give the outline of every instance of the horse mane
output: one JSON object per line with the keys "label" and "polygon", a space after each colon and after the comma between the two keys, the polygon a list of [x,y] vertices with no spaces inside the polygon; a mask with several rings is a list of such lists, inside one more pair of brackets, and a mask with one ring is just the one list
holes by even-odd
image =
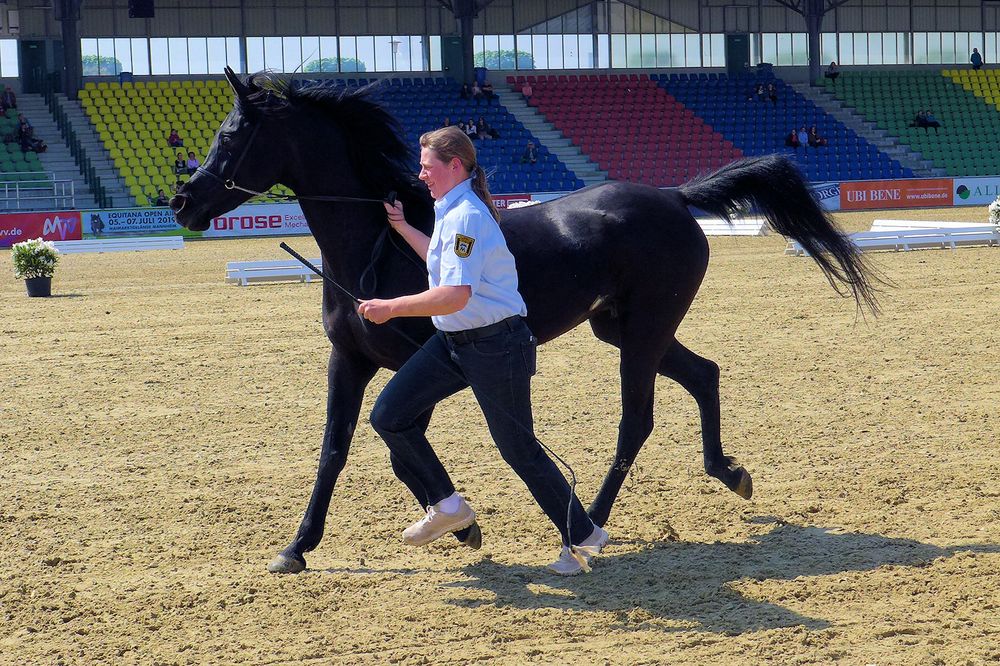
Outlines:
{"label": "horse mane", "polygon": [[253,73],[246,82],[253,92],[247,99],[251,104],[251,109],[242,104],[242,111],[273,117],[285,117],[297,107],[310,106],[322,112],[341,129],[349,157],[361,181],[382,197],[392,190],[421,200],[427,198],[426,188],[421,185],[414,174],[415,152],[403,139],[404,131],[398,120],[376,100],[381,84],[375,83],[356,88],[347,88],[328,85],[322,81],[300,82],[270,71]]}

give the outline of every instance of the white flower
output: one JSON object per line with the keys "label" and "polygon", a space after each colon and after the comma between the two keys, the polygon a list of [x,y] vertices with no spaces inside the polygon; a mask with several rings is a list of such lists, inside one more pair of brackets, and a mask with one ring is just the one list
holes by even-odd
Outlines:
{"label": "white flower", "polygon": [[1000,196],[995,201],[990,204],[988,209],[989,213],[989,223],[994,225],[1000,227]]}
{"label": "white flower", "polygon": [[58,260],[58,252],[52,242],[47,242],[40,238],[36,238],[12,245],[12,253],[14,273],[17,278],[52,277]]}

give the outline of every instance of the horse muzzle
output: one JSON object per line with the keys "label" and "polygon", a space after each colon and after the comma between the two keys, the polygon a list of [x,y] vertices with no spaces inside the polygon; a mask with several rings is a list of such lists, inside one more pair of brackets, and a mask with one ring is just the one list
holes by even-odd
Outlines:
{"label": "horse muzzle", "polygon": [[176,222],[183,227],[193,231],[205,231],[210,225],[210,218],[207,216],[201,216],[205,219],[200,219],[195,210],[190,196],[178,193],[171,198],[168,203],[174,214]]}

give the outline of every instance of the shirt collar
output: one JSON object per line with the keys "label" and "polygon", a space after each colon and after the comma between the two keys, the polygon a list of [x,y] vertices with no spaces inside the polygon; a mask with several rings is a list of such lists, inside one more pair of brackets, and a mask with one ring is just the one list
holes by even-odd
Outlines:
{"label": "shirt collar", "polygon": [[471,183],[471,177],[464,180],[451,189],[447,194],[435,201],[434,206],[436,213],[442,214],[454,205],[461,197],[470,192],[472,188]]}

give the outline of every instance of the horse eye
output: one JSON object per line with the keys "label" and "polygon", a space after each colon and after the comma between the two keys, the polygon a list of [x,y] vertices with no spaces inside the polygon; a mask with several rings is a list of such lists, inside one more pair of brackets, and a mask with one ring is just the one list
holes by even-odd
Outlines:
{"label": "horse eye", "polygon": [[220,143],[224,145],[229,143],[230,139],[229,135],[224,135],[220,137]]}

